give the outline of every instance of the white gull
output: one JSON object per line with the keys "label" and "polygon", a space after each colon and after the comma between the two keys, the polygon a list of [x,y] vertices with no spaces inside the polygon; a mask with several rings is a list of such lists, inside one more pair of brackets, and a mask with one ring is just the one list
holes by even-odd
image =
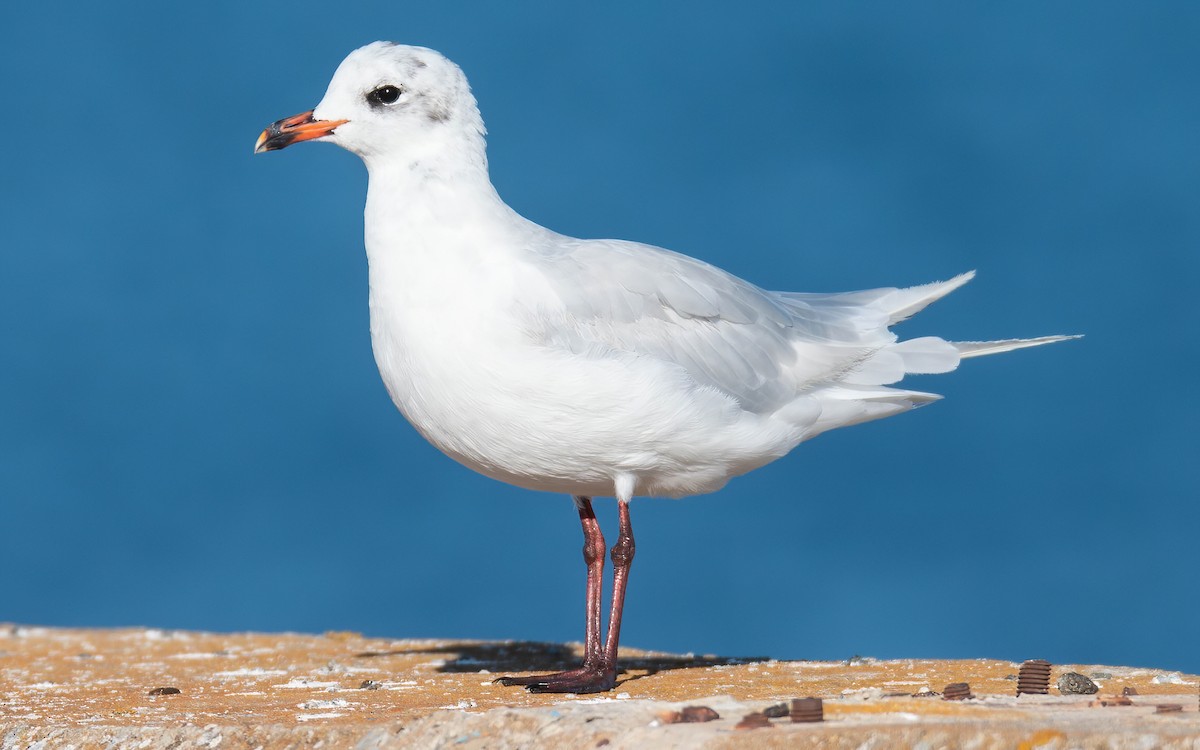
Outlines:
{"label": "white gull", "polygon": [[[954,343],[933,336],[900,341],[887,329],[967,282],[973,273],[922,286],[826,294],[769,292],[704,262],[660,248],[628,241],[574,239],[525,220],[501,200],[488,177],[483,121],[462,70],[435,50],[378,41],[352,52],[337,70],[317,108],[274,123],[258,138],[257,153],[308,140],[330,141],[362,157],[370,174],[365,213],[365,243],[369,262],[370,328],[375,359],[391,399],[414,427],[437,448],[478,473],[525,488],[570,494],[583,525],[588,572],[585,653],[582,667],[551,675],[501,679],[540,692],[594,692],[613,688],[623,600],[634,547],[628,505],[634,495],[679,497],[715,491],[731,479],[783,456],[801,442],[828,430],[898,414],[940,397],[891,386],[908,374],[949,372],[965,358],[1061,341],[1069,336]],[[605,543],[590,502],[595,495],[616,496],[621,523],[613,551],[614,585],[607,638],[601,644],[601,585]]]}

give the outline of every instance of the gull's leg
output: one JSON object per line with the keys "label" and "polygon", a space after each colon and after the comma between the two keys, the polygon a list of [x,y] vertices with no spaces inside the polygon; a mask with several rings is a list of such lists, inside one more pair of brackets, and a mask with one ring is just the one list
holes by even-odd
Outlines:
{"label": "gull's leg", "polygon": [[601,603],[605,542],[589,497],[575,496],[574,500],[578,511],[584,535],[583,555],[587,568],[585,642],[584,661],[581,667],[569,671],[545,675],[522,677],[502,677],[494,681],[504,685],[521,685],[542,687],[565,681],[573,681],[580,678],[587,679],[596,673],[602,659],[601,635]]}
{"label": "gull's leg", "polygon": [[629,509],[629,502],[618,498],[619,522],[618,540],[610,552],[614,569],[614,586],[608,630],[603,657],[603,662],[615,671],[617,661],[618,647],[624,602],[630,568],[635,555],[636,546],[632,531]]}
{"label": "gull's leg", "polygon": [[[618,646],[624,601],[630,567],[635,553],[635,546],[629,512],[628,499],[618,498],[619,522],[618,540],[610,552],[614,567],[614,587],[608,631],[603,651],[595,662],[586,661],[581,668],[570,672],[553,675],[525,683],[529,692],[542,693],[590,693],[611,690],[616,683]],[[601,539],[600,555],[604,553]],[[597,611],[600,603],[596,599]]]}

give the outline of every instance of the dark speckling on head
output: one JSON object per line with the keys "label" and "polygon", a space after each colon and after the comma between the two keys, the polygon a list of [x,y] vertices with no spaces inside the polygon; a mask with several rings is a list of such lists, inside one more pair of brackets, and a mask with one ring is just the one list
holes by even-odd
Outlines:
{"label": "dark speckling on head", "polygon": [[427,113],[427,116],[430,121],[443,123],[451,121],[451,112],[443,103],[435,101],[431,103]]}

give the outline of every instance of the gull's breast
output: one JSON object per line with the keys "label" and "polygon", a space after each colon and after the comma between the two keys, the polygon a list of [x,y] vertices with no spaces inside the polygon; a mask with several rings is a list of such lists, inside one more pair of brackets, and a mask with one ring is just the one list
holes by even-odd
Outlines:
{"label": "gull's breast", "polygon": [[418,431],[438,449],[477,472],[525,488],[577,494],[611,495],[614,478],[621,474],[638,477],[638,494],[683,495],[716,490],[732,477],[780,456],[795,442],[781,425],[770,425],[770,418],[745,412],[729,397],[694,384],[679,367],[622,352],[598,351],[583,355],[536,342],[512,307],[477,298],[470,304],[396,307],[372,296],[371,331],[376,363],[393,402]]}

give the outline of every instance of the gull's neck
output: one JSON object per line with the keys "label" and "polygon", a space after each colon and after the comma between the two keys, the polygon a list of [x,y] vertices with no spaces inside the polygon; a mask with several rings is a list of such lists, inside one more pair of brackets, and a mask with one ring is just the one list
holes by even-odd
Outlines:
{"label": "gull's neck", "polygon": [[466,183],[489,182],[485,145],[482,134],[472,131],[455,130],[442,133],[426,133],[414,134],[409,137],[400,136],[397,143],[390,148],[379,151],[360,152],[373,182],[378,178],[394,182],[399,181],[417,185],[429,182],[462,182]]}
{"label": "gull's neck", "polygon": [[368,254],[374,257],[382,253],[404,253],[407,249],[417,252],[423,239],[445,239],[447,234],[474,232],[501,222],[512,222],[517,215],[504,204],[491,183],[482,135],[458,133],[427,139],[398,153],[364,155],[369,181],[365,213]]}

